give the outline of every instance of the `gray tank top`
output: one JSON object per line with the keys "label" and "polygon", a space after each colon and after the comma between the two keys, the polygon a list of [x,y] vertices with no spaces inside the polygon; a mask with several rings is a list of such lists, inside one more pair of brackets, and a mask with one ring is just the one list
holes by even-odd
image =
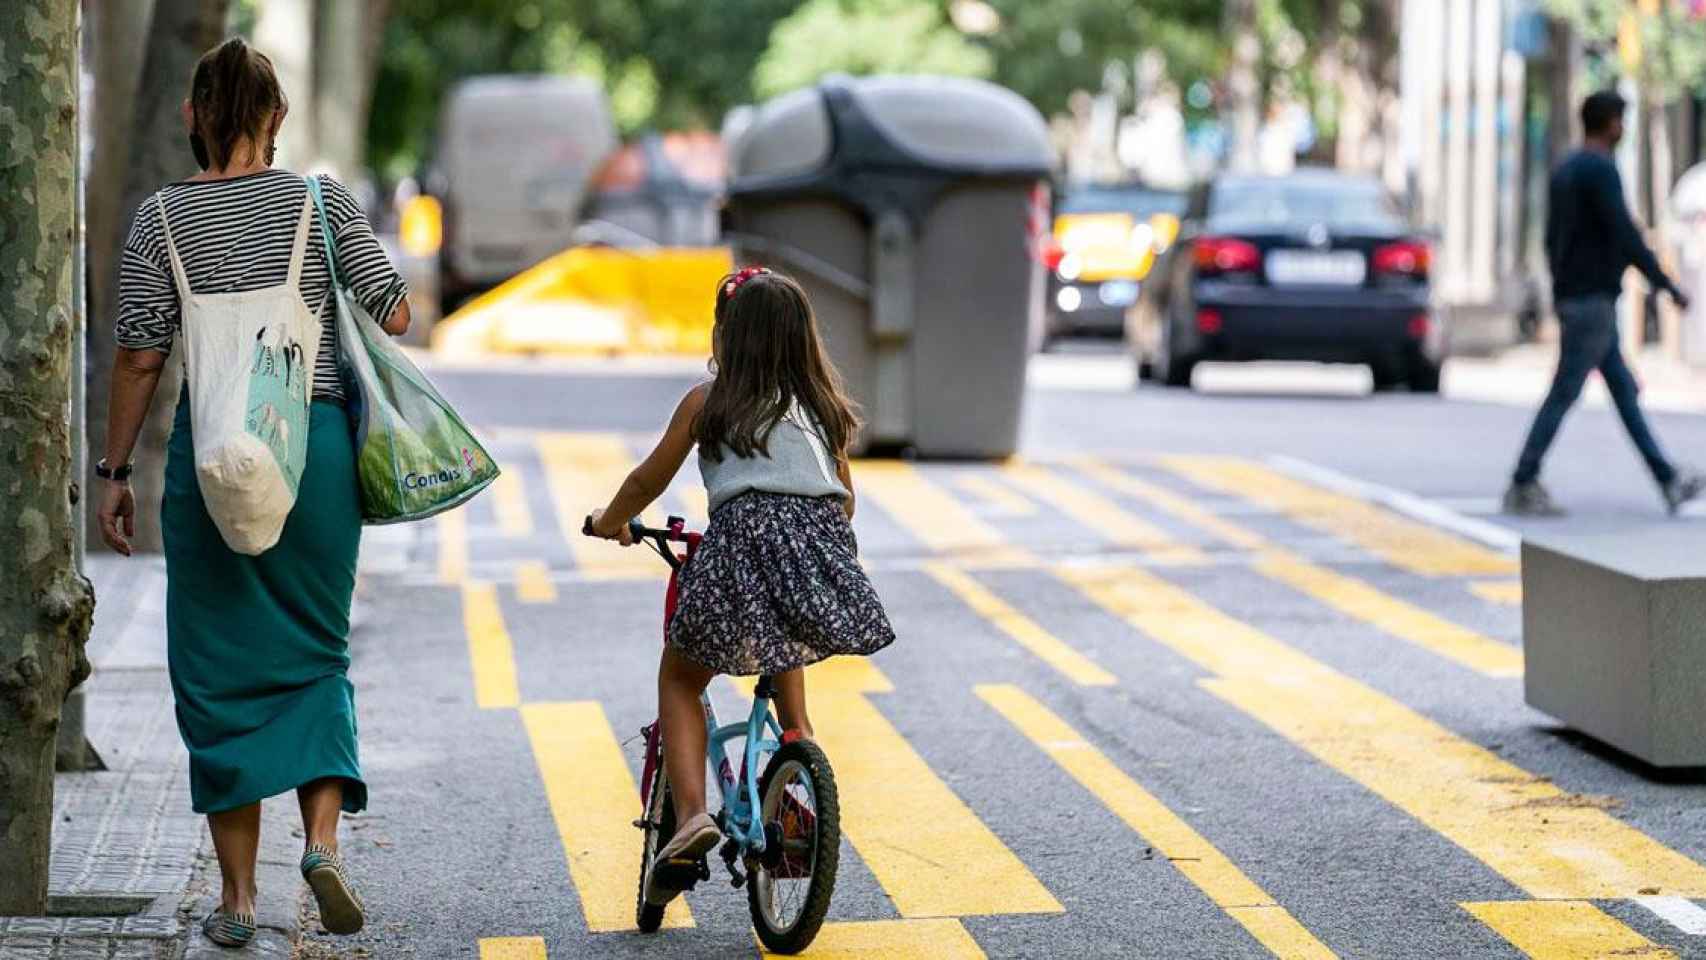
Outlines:
{"label": "gray tank top", "polygon": [[724,503],[748,492],[763,492],[811,497],[838,496],[844,499],[850,496],[838,479],[834,457],[830,453],[814,420],[796,400],[791,411],[772,430],[767,441],[768,455],[756,452],[754,456],[742,458],[725,444],[720,462],[712,460],[701,451],[698,464],[707,493],[710,512],[714,514]]}

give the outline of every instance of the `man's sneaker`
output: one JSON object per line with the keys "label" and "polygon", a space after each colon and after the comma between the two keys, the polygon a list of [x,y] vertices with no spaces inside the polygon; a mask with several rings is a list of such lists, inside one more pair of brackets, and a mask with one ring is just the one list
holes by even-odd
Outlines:
{"label": "man's sneaker", "polygon": [[702,813],[690,819],[654,857],[645,883],[645,899],[648,904],[659,906],[667,904],[683,891],[692,888],[702,876],[702,859],[722,841],[722,835],[715,822],[708,814]]}
{"label": "man's sneaker", "polygon": [[1694,470],[1683,470],[1677,472],[1670,482],[1662,486],[1662,494],[1670,514],[1675,515],[1684,504],[1699,497],[1706,489],[1706,475]]}
{"label": "man's sneaker", "polygon": [[1513,483],[1504,495],[1503,507],[1504,513],[1521,516],[1542,517],[1556,517],[1564,515],[1564,511],[1554,503],[1548,491],[1537,481],[1531,481],[1527,483]]}

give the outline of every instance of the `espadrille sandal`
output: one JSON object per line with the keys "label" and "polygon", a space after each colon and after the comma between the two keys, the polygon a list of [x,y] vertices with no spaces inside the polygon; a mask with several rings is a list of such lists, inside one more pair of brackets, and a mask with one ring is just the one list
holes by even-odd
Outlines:
{"label": "espadrille sandal", "polygon": [[210,940],[223,947],[239,948],[247,946],[253,939],[257,930],[254,914],[231,914],[218,909],[203,920],[202,927],[203,934]]}
{"label": "espadrille sandal", "polygon": [[330,933],[342,935],[353,934],[362,929],[365,921],[364,905],[354,890],[343,863],[338,853],[325,845],[313,844],[308,847],[301,860],[300,870],[316,899],[322,926]]}

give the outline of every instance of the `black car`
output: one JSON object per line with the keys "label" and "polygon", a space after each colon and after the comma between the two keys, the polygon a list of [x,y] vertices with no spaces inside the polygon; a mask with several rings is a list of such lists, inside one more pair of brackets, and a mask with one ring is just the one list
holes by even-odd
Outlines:
{"label": "black car", "polygon": [[1140,376],[1176,386],[1189,386],[1192,370],[1199,361],[1302,360],[1369,364],[1379,390],[1404,385],[1417,392],[1437,392],[1445,339],[1430,304],[1430,244],[1409,228],[1386,189],[1375,179],[1324,170],[1304,170],[1285,176],[1222,174],[1193,192],[1178,241],[1155,268],[1139,300],[1127,316],[1128,336],[1138,361]]}

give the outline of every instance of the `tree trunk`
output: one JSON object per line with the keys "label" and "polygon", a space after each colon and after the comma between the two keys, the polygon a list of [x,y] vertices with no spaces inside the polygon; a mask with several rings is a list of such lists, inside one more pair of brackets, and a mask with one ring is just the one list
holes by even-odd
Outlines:
{"label": "tree trunk", "polygon": [[358,179],[365,167],[365,141],[368,111],[378,63],[379,31],[388,7],[387,0],[318,0],[315,21],[318,39],[313,80],[315,139],[319,162],[346,183]]}
{"label": "tree trunk", "polygon": [[[157,0],[146,43],[146,55],[133,107],[134,115],[124,193],[119,209],[123,218],[119,236],[127,234],[137,207],[162,185],[195,173],[180,110],[197,59],[222,38],[227,17],[228,0]],[[161,376],[158,389],[136,449],[133,484],[137,503],[135,547],[155,553],[162,549],[159,516],[164,477],[165,450],[181,382],[181,366],[175,359]],[[109,274],[110,280],[116,288],[116,274]]]}
{"label": "tree trunk", "polygon": [[[289,115],[277,140],[277,164],[291,169],[306,171],[319,161],[317,106],[314,63],[316,0],[264,0],[255,32],[255,46],[271,60],[290,107]],[[338,0],[341,6],[363,6],[356,0]]]}
{"label": "tree trunk", "polygon": [[0,526],[8,548],[0,553],[0,865],[0,915],[43,914],[47,904],[55,743],[60,709],[65,696],[89,671],[84,651],[93,607],[93,590],[75,568],[69,416],[74,305],[72,301],[75,234],[77,6],[54,0],[9,0],[0,10],[0,194],[13,200],[0,206],[0,232],[7,255],[0,259],[0,319],[7,349],[0,350],[0,461],[10,466],[0,483]]}
{"label": "tree trunk", "polygon": [[1230,138],[1228,158],[1230,167],[1235,170],[1254,170],[1258,163],[1257,139],[1261,116],[1259,66],[1261,45],[1257,30],[1257,0],[1226,0],[1225,9],[1226,34],[1231,38],[1231,56],[1226,82],[1228,101],[1226,106],[1227,126]]}
{"label": "tree trunk", "polygon": [[[120,208],[131,147],[132,117],[154,0],[112,3],[84,0],[84,23],[93,49],[91,108],[92,149],[90,167],[85,181],[86,263],[87,292],[85,437],[88,448],[97,459],[105,447],[110,381],[115,346],[111,332],[116,316],[116,284],[122,227],[131,213]],[[86,545],[102,548],[98,519],[99,497],[86,497],[85,502]]]}

